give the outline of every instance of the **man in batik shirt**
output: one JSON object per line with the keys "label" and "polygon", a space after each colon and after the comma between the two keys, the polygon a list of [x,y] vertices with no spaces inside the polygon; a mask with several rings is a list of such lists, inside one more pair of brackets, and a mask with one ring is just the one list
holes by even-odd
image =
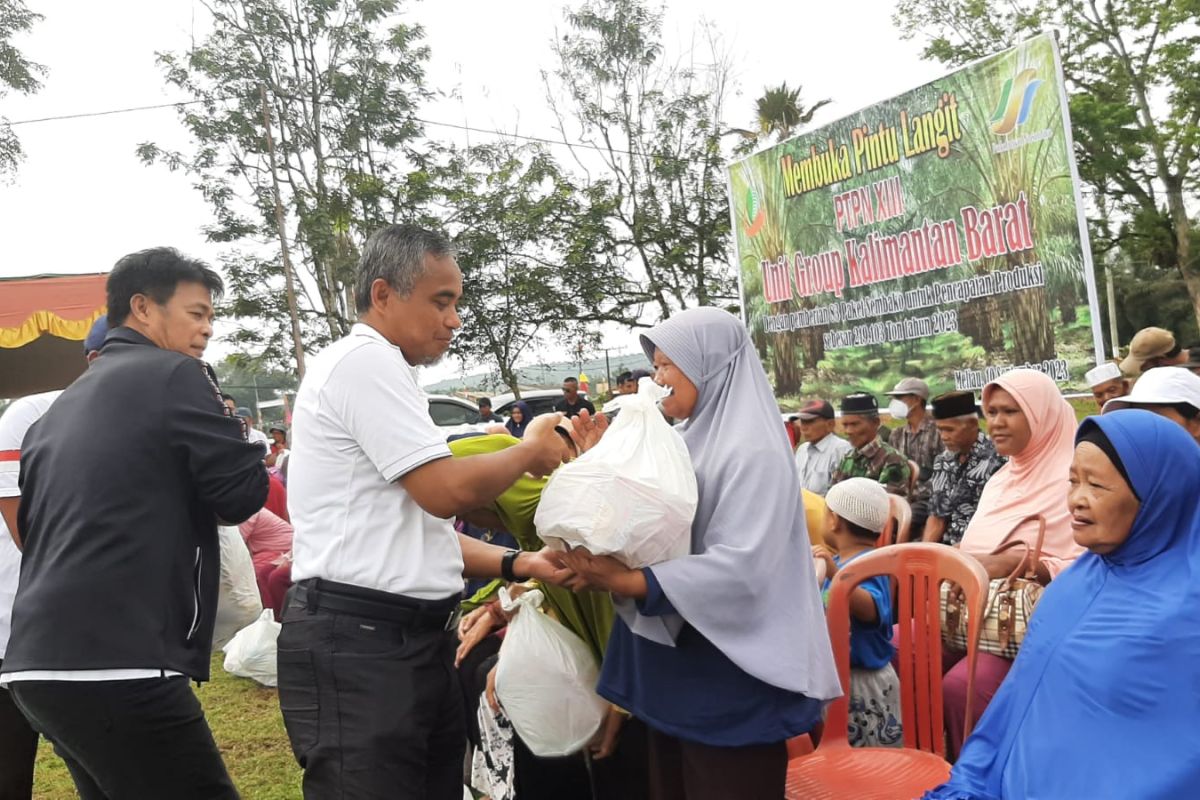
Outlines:
{"label": "man in batik shirt", "polygon": [[978,410],[974,395],[969,392],[952,392],[933,399],[932,411],[940,436],[947,449],[934,460],[928,518],[923,537],[924,541],[957,546],[974,514],[986,482],[1006,461],[998,455],[989,437],[980,430]]}

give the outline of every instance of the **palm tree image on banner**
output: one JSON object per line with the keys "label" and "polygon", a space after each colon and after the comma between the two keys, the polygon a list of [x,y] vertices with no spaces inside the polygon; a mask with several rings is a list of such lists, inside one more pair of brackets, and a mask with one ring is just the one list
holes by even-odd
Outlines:
{"label": "palm tree image on banner", "polygon": [[1085,231],[1057,44],[1052,35],[1044,34],[911,91],[765,149],[733,164],[728,179],[745,320],[781,401],[812,395],[834,397],[860,389],[881,394],[904,377],[922,377],[934,391],[975,390],[1010,368],[1031,367],[1047,373],[1065,390],[1083,388],[1083,373],[1101,359],[1103,348],[1091,255]]}

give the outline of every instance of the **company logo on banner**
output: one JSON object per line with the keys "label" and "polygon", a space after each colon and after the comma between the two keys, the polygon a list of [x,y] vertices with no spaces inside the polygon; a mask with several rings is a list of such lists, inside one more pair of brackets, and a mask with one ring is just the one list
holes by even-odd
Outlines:
{"label": "company logo on banner", "polygon": [[1014,78],[1009,78],[1004,84],[998,104],[990,120],[992,131],[998,135],[1007,135],[1026,122],[1029,117],[1035,95],[1042,81],[1038,79],[1036,70],[1031,68],[1024,70]]}
{"label": "company logo on banner", "polygon": [[753,237],[760,233],[765,224],[766,218],[765,210],[759,197],[753,186],[749,186],[747,190],[745,201],[746,210],[745,221],[745,232],[748,237]]}

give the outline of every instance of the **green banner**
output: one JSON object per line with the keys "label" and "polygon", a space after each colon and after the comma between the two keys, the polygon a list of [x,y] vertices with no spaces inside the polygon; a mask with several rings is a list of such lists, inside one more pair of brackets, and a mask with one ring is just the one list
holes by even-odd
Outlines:
{"label": "green banner", "polygon": [[1008,369],[1031,366],[1048,374],[1065,389],[1084,389],[1082,377],[1103,351],[1092,263],[1081,207],[1057,43],[1044,34],[916,89],[733,163],[729,178],[744,316],[782,405],[803,396],[836,397],[860,389],[880,394],[904,377],[923,377],[935,394],[956,389],[976,390]]}

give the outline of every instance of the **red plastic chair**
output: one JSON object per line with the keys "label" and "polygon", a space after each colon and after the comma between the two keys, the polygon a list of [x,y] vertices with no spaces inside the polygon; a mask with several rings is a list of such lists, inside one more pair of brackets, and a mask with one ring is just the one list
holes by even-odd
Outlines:
{"label": "red plastic chair", "polygon": [[876,547],[908,542],[911,537],[911,531],[913,515],[910,505],[906,499],[898,495],[889,494],[890,511],[888,521],[876,542]]}
{"label": "red plastic chair", "polygon": [[[831,588],[826,619],[844,695],[830,705],[821,742],[814,753],[790,759],[786,797],[790,800],[893,800],[917,797],[948,779],[951,767],[946,761],[942,692],[942,660],[940,606],[940,583],[948,580],[963,588],[968,610],[968,673],[966,733],[972,728],[971,703],[979,632],[987,600],[988,576],[979,562],[955,549],[932,543],[913,543],[884,548],[855,559],[836,575]],[[905,748],[850,748],[847,733],[850,680],[850,592],[864,580],[880,575],[889,575],[899,583],[898,619],[899,627],[901,718]]]}

